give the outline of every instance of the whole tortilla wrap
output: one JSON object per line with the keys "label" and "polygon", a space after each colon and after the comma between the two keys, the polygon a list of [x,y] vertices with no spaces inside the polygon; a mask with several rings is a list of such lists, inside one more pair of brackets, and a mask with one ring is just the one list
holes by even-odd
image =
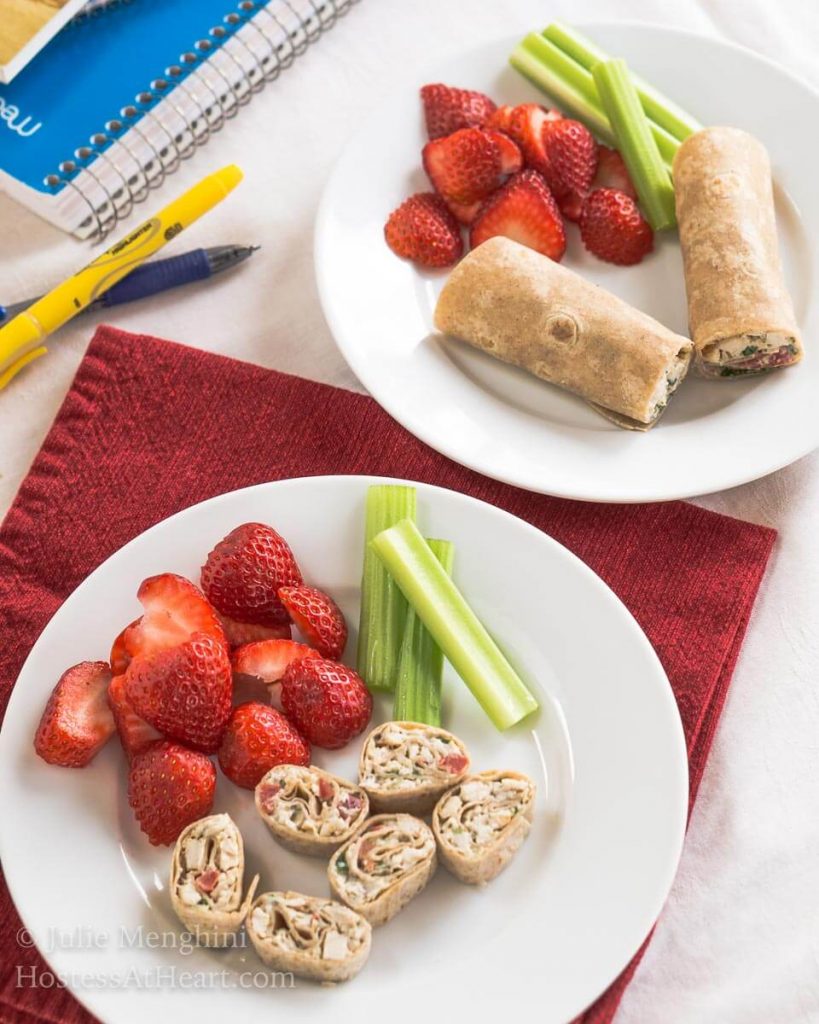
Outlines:
{"label": "whole tortilla wrap", "polygon": [[494,237],[476,248],[455,268],[440,295],[435,312],[435,326],[441,331],[461,339],[502,361],[517,365],[544,380],[581,396],[620,426],[644,430],[654,424],[687,371],[692,353],[692,341],[676,334],[617,297],[535,251],[503,237]]}
{"label": "whole tortilla wrap", "polygon": [[696,350],[697,368],[706,376],[722,379],[763,372],[798,362],[804,353],[792,303],[785,284],[778,247],[770,160],[764,146],[750,134],[735,128],[708,128],[688,137],[679,149],[673,167],[677,216],[684,266],[690,329]]}

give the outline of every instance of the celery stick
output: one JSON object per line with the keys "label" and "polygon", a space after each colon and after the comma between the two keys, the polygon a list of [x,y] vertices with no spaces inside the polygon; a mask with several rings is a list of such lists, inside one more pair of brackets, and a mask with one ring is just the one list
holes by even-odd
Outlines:
{"label": "celery stick", "polygon": [[618,146],[636,190],[646,219],[657,230],[673,227],[675,223],[674,191],[670,176],[661,156],[625,62],[621,59],[595,64],[593,75],[604,108],[616,134]]}
{"label": "celery stick", "polygon": [[[582,122],[606,145],[616,147],[617,141],[608,118],[602,106],[592,74],[572,60],[555,45],[541,36],[531,33],[517,46],[510,56],[511,65],[556,101],[559,108],[565,113]],[[669,132],[649,121],[655,139],[669,170],[680,144]]]}
{"label": "celery stick", "polygon": [[601,140],[610,146],[615,146],[615,139],[608,120],[601,107],[591,74],[569,59],[557,47],[532,32],[510,55],[510,62],[512,66],[555,100],[561,111],[581,121]]}
{"label": "celery stick", "polygon": [[[678,143],[702,127],[694,118],[636,73],[631,72],[631,77],[647,117]],[[592,71],[595,64],[609,60],[610,56],[580,32],[557,20],[543,31],[543,36],[588,71]]]}
{"label": "celery stick", "polygon": [[[411,606],[408,611],[400,654],[394,700],[393,718],[397,721],[412,721],[437,726],[441,726],[441,691],[443,668],[443,653]],[[454,559],[454,544],[445,540],[426,539],[432,552],[441,563],[447,575],[451,577]]]}
{"label": "celery stick", "polygon": [[372,546],[440,648],[496,726],[505,730],[537,709],[538,704],[465,600],[412,521],[407,518],[374,538]]}
{"label": "celery stick", "polygon": [[407,611],[406,601],[379,559],[370,548],[370,541],[383,530],[406,518],[414,519],[416,514],[416,492],[414,488],[398,485],[374,485],[368,489],[366,505],[365,545],[357,661],[358,671],[371,690],[393,690]]}

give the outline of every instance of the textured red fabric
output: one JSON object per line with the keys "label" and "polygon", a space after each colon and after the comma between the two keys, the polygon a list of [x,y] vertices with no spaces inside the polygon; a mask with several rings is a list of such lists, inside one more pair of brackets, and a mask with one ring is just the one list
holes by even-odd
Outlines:
{"label": "textured red fabric", "polygon": [[[63,599],[105,558],[147,527],[184,507],[228,490],[280,478],[341,473],[364,473],[411,478],[457,489],[507,509],[555,537],[589,564],[625,602],[653,643],[667,672],[681,709],[690,759],[691,798],[693,802],[751,610],[775,537],[774,531],[720,516],[684,503],[631,506],[592,505],[539,496],[489,480],[438,455],[398,426],[372,399],[156,339],[132,336],[104,326],[97,332],[53,426],[0,530],[0,707],[2,711],[26,654]],[[21,947],[15,939],[20,923],[4,883],[0,885],[0,1020],[5,1024],[35,1024],[40,1021],[85,1024],[92,1019],[66,991],[16,988],[16,965],[43,967],[37,951]],[[611,1021],[639,957],[582,1018],[583,1024],[606,1024]]]}

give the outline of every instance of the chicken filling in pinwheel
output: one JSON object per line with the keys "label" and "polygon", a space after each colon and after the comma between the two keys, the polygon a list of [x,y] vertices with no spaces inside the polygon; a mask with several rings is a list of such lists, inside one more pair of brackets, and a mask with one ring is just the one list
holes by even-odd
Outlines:
{"label": "chicken filling in pinwheel", "polygon": [[367,923],[352,910],[334,901],[298,895],[270,894],[260,901],[251,913],[250,924],[256,936],[284,951],[300,952],[323,960],[343,960],[355,955],[366,942],[368,931]]}
{"label": "chicken filling in pinwheel", "polygon": [[454,849],[465,855],[476,854],[491,844],[526,806],[532,796],[532,784],[526,780],[513,777],[502,777],[494,780],[471,779],[458,786],[443,800],[436,812],[441,839]]}
{"label": "chicken filling in pinwheel", "polygon": [[366,766],[360,780],[364,787],[399,790],[412,787],[422,778],[448,778],[462,774],[469,764],[468,759],[455,741],[445,735],[440,735],[433,731],[407,730],[396,723],[389,725],[373,738],[365,751]]}
{"label": "chicken filling in pinwheel", "polygon": [[338,781],[311,769],[284,766],[269,773],[260,786],[259,803],[261,809],[271,820],[288,829],[309,836],[328,838],[341,836],[348,832],[361,814],[364,803],[364,797],[352,787],[340,785]]}
{"label": "chicken filling in pinwheel", "polygon": [[183,905],[191,907],[200,906],[218,910],[232,910],[238,908],[241,901],[242,867],[239,841],[231,822],[225,823],[223,815],[213,819],[205,818],[184,838],[179,863],[179,872],[176,882],[177,894]]}
{"label": "chicken filling in pinwheel", "polygon": [[424,823],[407,815],[385,821],[376,821],[350,842],[335,859],[334,868],[345,896],[358,903],[374,900],[387,889],[433,855],[435,848],[433,835]]}

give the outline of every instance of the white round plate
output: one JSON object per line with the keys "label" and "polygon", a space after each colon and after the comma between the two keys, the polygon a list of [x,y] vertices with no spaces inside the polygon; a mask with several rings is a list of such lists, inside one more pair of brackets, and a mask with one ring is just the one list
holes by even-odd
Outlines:
{"label": "white round plate", "polygon": [[[417,1022],[419,1013],[457,1019],[471,1006],[508,1005],[509,993],[536,1004],[542,1024],[560,1024],[573,1018],[612,981],[645,939],[667,896],[680,855],[687,809],[687,764],[679,714],[667,680],[652,647],[622,604],[587,567],[548,536],[497,508],[449,491],[419,484],[419,523],[424,531],[456,542],[456,579],[542,701],[535,719],[503,735],[495,730],[456,675],[446,677],[445,724],[467,741],[476,770],[505,766],[530,773],[540,787],[532,834],[508,869],[484,890],[463,886],[441,868],[427,890],[375,936],[371,960],[356,980],[330,990],[296,980],[295,987],[275,986],[251,947],[220,951],[192,950],[179,942],[184,932],[170,909],[166,886],[171,850],[151,847],[140,833],[127,806],[125,761],[115,740],[84,771],[49,767],[33,753],[32,738],[50,689],[63,669],[80,660],[106,658],[112,637],[140,612],[134,594],[143,577],[169,569],[196,578],[204,557],[218,539],[244,520],[270,522],[290,541],[306,577],[336,597],[352,627],[347,659],[355,649],[366,489],[373,477],[322,477],[267,484],[224,495],[179,513],[135,539],[98,568],[61,607],[35,645],[16,684],[0,738],[0,852],[13,899],[39,948],[84,1004],[106,1024],[143,1024],[147,1020],[194,1024],[222,1024],[230,1020],[364,1021],[388,1014],[391,1024]],[[220,776],[214,810],[230,812],[244,833],[249,871],[261,873],[260,891],[280,887],[327,895],[326,865],[280,849],[254,812],[252,796]],[[360,740],[339,752],[315,751],[317,763],[354,779]],[[389,702],[381,701],[374,720],[389,718]],[[395,997],[413,991],[414,1002]]]}
{"label": "white round plate", "polygon": [[[522,33],[443,60],[407,79],[364,123],[343,154],[325,190],[316,227],[315,260],[319,291],[327,321],[348,363],[377,401],[408,430],[445,455],[488,476],[535,491],[586,500],[628,502],[663,500],[711,492],[761,477],[803,456],[819,444],[815,397],[819,392],[819,359],[812,350],[818,320],[819,285],[813,240],[819,228],[819,198],[814,179],[819,152],[814,131],[793,129],[819,122],[819,94],[764,58],[725,42],[661,27],[623,23],[584,25],[584,30],[609,53],[626,58],[631,66],[705,124],[729,124],[751,131],[769,147],[774,169],[781,242],[787,275],[809,353],[799,367],[747,381],[686,380],[659,424],[645,435],[615,428],[578,399],[433,330],[433,309],[447,272],[423,272],[392,254],[383,240],[383,226],[390,211],[412,192],[430,189],[419,160],[425,137],[418,87],[436,81],[484,91],[500,102],[549,101],[506,63]],[[576,227],[571,224],[565,264],[681,333],[687,334],[684,282],[676,235],[659,239],[655,252],[635,268],[620,268],[598,261],[584,250]]]}

